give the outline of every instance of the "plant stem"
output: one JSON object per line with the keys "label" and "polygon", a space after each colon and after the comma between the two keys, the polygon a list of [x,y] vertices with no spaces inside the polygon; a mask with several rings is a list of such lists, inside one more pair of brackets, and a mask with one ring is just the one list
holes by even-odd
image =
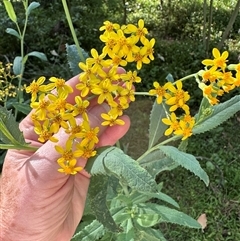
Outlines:
{"label": "plant stem", "polygon": [[154,96],[152,95],[151,95],[147,92],[134,92],[134,95],[142,95],[147,96],[145,95],[150,96]]}
{"label": "plant stem", "polygon": [[67,5],[66,0],[62,0],[63,7],[65,12],[65,15],[67,19],[70,30],[75,44],[80,58],[82,62],[85,62],[85,58],[84,57],[81,49],[77,38],[76,35],[72,22],[69,10]]}
{"label": "plant stem", "polygon": [[161,146],[173,141],[175,141],[181,138],[182,137],[178,135],[176,136],[172,136],[172,137],[165,140],[160,143],[149,149],[136,160],[138,162],[142,159],[144,158],[150,153],[156,150]]}

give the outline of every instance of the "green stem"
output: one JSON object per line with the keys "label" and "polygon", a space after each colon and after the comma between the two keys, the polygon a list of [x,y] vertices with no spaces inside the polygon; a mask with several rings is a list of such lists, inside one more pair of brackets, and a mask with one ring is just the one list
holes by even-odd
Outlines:
{"label": "green stem", "polygon": [[82,62],[85,62],[85,58],[84,57],[81,49],[77,38],[76,35],[72,22],[69,10],[67,5],[66,0],[62,0],[63,7],[65,12],[65,15],[67,19],[70,30],[74,41],[80,58]]}
{"label": "green stem", "polygon": [[176,136],[172,136],[172,137],[165,140],[153,147],[149,149],[135,161],[139,162],[144,158],[150,153],[158,149],[159,147],[164,145],[170,142],[175,141],[181,138],[181,136],[177,135]]}
{"label": "green stem", "polygon": [[195,74],[191,74],[180,79],[179,80],[183,81],[187,79],[189,79],[195,77],[196,77],[197,73],[193,73]]}
{"label": "green stem", "polygon": [[152,95],[151,95],[147,92],[134,92],[134,95],[140,95],[147,96],[145,95],[150,96],[154,96]]}
{"label": "green stem", "polygon": [[0,149],[4,149],[6,150],[11,149],[20,150],[24,150],[35,151],[39,149],[36,147],[26,145],[22,145],[6,144],[0,144]]}

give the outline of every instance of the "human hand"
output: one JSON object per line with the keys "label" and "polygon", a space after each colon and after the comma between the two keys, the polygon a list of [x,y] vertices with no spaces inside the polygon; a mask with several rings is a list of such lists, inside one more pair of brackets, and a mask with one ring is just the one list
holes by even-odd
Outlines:
{"label": "human hand", "polygon": [[[83,171],[74,175],[67,175],[57,172],[59,166],[56,160],[60,157],[54,148],[55,144],[49,141],[43,144],[38,142],[29,114],[20,124],[20,128],[23,132],[26,141],[39,148],[35,153],[27,151],[9,150],[6,156],[3,168],[1,182],[1,188],[0,215],[1,219],[0,228],[0,240],[9,241],[30,241],[34,240],[39,241],[65,241],[70,240],[82,216],[90,180],[89,174]],[[100,134],[98,146],[114,145],[127,131],[131,122],[126,115],[121,117],[126,125],[120,126],[105,127],[101,126],[101,113],[108,111],[106,104],[99,105],[93,101],[88,110],[89,121],[92,127],[100,126]],[[58,145],[64,146],[67,136],[63,129],[56,135],[59,140]],[[73,87],[78,83],[78,75],[67,82]],[[79,157],[77,166],[85,166],[86,160]],[[75,90],[70,96],[70,102],[75,96],[78,90]]]}

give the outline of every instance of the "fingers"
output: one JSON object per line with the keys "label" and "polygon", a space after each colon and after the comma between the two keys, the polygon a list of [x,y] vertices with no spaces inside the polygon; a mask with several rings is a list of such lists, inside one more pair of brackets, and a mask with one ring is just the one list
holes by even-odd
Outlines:
{"label": "fingers", "polygon": [[110,127],[110,126],[105,130],[101,136],[100,140],[97,146],[99,147],[104,146],[113,145],[126,134],[129,129],[130,125],[130,120],[128,116],[124,115],[125,116],[120,117],[125,123],[123,126],[117,125]]}

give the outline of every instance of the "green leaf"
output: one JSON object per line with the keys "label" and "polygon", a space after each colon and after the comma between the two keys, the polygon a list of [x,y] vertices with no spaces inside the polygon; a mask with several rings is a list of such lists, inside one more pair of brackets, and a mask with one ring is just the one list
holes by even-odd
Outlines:
{"label": "green leaf", "polygon": [[6,31],[6,33],[10,34],[17,37],[18,39],[22,39],[21,38],[19,34],[16,30],[11,28],[7,28]]}
{"label": "green leaf", "polygon": [[3,0],[5,7],[6,10],[10,19],[15,23],[17,22],[17,18],[12,4],[11,2],[7,0]]}
{"label": "green leaf", "polygon": [[164,171],[169,171],[175,169],[175,168],[180,165],[172,159],[165,156],[163,152],[159,149],[154,151],[149,153],[149,154],[139,161],[139,164],[143,167],[154,177],[155,177],[160,173]]}
{"label": "green leaf", "polygon": [[22,68],[22,58],[21,56],[17,56],[14,58],[13,67],[13,71],[15,75],[20,75],[22,71],[21,72]]}
{"label": "green leaf", "polygon": [[[167,241],[164,237],[162,233],[158,230],[151,228],[144,228],[139,226],[138,229],[139,231],[144,232],[153,237],[158,239],[160,241]],[[153,240],[151,239],[149,239],[149,241]]]}
{"label": "green leaf", "polygon": [[44,61],[48,61],[46,55],[44,53],[36,51],[33,51],[29,53],[28,52],[27,56],[33,56],[38,58]]}
{"label": "green leaf", "polygon": [[209,183],[209,178],[207,174],[201,167],[199,163],[196,158],[192,155],[178,150],[176,147],[170,146],[160,146],[159,149],[167,156],[176,162],[183,167],[187,169],[192,172],[202,180],[204,181],[207,186]]}
{"label": "green leaf", "polygon": [[[76,45],[70,45],[66,44],[67,57],[70,68],[73,74],[73,75],[77,75],[83,71],[79,67],[79,62],[81,62],[80,56],[79,56]],[[88,53],[85,50],[81,48],[81,50],[85,59],[89,58],[88,57]]]}
{"label": "green leaf", "polygon": [[96,220],[95,219],[92,223],[87,226],[82,230],[76,234],[75,234],[71,240],[72,241],[90,241],[99,240],[105,233],[105,229],[101,223]]}
{"label": "green leaf", "polygon": [[145,230],[138,230],[134,233],[136,234],[135,238],[137,238],[134,240],[141,241],[162,241],[165,239],[160,239],[157,237],[152,233],[148,233],[147,230],[150,228],[145,228]]}
{"label": "green leaf", "polygon": [[13,107],[20,112],[24,113],[22,114],[28,115],[31,110],[31,106],[30,108],[29,104],[23,103],[16,102],[12,103]]}
{"label": "green leaf", "polygon": [[135,240],[135,235],[134,228],[132,228],[127,231],[129,232],[123,233],[119,233],[121,234],[117,235],[117,237],[116,241],[135,241],[136,239]]}
{"label": "green leaf", "polygon": [[163,104],[157,104],[156,100],[153,105],[152,110],[150,116],[149,136],[149,145],[148,147],[149,149],[156,144],[158,140],[162,137],[167,127],[162,121],[162,119],[166,117],[166,112],[164,107]]}
{"label": "green leaf", "polygon": [[26,143],[22,133],[19,128],[19,124],[15,119],[11,112],[6,109],[7,108],[1,107],[0,108],[0,127],[1,125],[0,132],[0,140],[6,144],[14,144],[27,145],[27,143]]}
{"label": "green leaf", "polygon": [[149,203],[141,206],[146,206],[150,208],[154,211],[161,215],[161,222],[166,222],[180,225],[198,229],[202,227],[201,226],[196,220],[184,213],[176,210],[174,209],[169,208],[165,206],[160,205],[153,203]]}
{"label": "green leaf", "polygon": [[172,82],[173,84],[174,80],[173,75],[169,73],[166,77],[166,79],[168,82]]}
{"label": "green leaf", "polygon": [[193,128],[193,134],[199,134],[210,130],[218,126],[228,119],[240,110],[240,95],[235,96],[229,100],[223,103],[221,103],[212,107],[212,110],[211,115],[207,116],[206,118]]}
{"label": "green leaf", "polygon": [[118,232],[121,230],[120,229],[114,221],[110,212],[107,206],[106,201],[108,182],[108,176],[99,175],[95,175],[91,177],[91,180],[88,192],[90,204],[93,212],[96,217],[96,219],[102,223],[109,231],[114,232]]}
{"label": "green leaf", "polygon": [[152,209],[145,206],[139,207],[138,205],[138,209],[137,213],[135,212],[133,219],[134,221],[138,223],[138,225],[142,226],[143,227],[150,227],[156,225],[160,220],[160,215],[158,214],[153,210]]}
{"label": "green leaf", "polygon": [[108,147],[110,148],[105,148],[98,150],[98,155],[94,158],[95,159],[88,164],[85,169],[93,175],[100,174],[100,173],[104,174],[113,175],[117,177],[121,181],[119,182],[127,183],[129,187],[135,190],[142,192],[151,191],[155,191],[157,185],[153,177],[133,159],[125,154],[123,151],[118,148],[114,147]]}
{"label": "green leaf", "polygon": [[40,6],[40,3],[36,2],[31,2],[27,9],[26,14],[28,17],[31,12],[33,10]]}

